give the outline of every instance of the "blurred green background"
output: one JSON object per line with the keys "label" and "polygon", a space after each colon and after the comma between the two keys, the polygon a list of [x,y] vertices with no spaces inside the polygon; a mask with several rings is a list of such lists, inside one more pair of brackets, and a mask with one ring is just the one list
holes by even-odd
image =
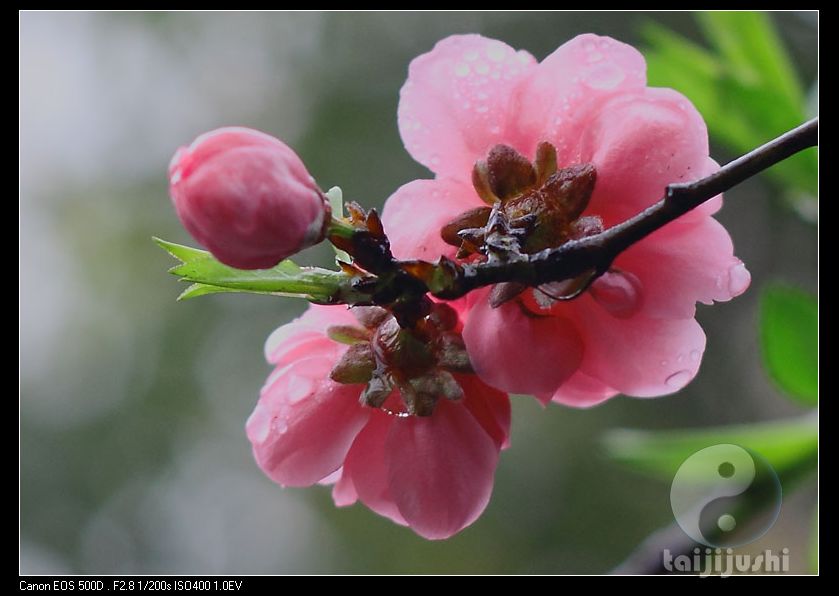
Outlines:
{"label": "blurred green background", "polygon": [[[295,146],[323,188],[340,184],[346,198],[374,207],[405,181],[430,175],[403,150],[396,126],[398,92],[411,59],[451,32],[479,32],[532,52],[539,60],[577,33],[592,31],[644,47],[652,27],[664,27],[708,47],[696,18],[691,13],[44,13],[20,15],[20,253],[20,566],[22,573],[462,573],[601,573],[616,567],[651,532],[672,522],[667,483],[644,476],[609,459],[602,445],[603,434],[613,428],[668,429],[755,422],[803,414],[806,409],[784,398],[762,370],[757,329],[759,288],[778,279],[815,293],[817,286],[817,228],[788,209],[789,181],[761,176],[731,191],[719,218],[732,233],[737,251],[754,276],[751,290],[731,303],[699,308],[698,317],[709,337],[699,377],[678,395],[650,401],[619,397],[587,412],[552,405],[544,411],[530,398],[514,398],[513,447],[502,455],[491,504],[475,525],[446,542],[428,542],[358,506],[334,509],[327,488],[279,489],[254,464],[243,428],[269,369],[262,358],[262,343],[274,328],[302,312],[305,303],[254,296],[215,296],[180,304],[173,301],[182,288],[165,272],[172,260],[149,240],[154,235],[193,245],[173,214],[166,191],[166,166],[174,150],[210,128],[238,124],[264,129]],[[778,524],[750,549],[789,548],[791,571],[806,572],[815,489],[807,484],[786,498]],[[805,91],[817,77],[818,23],[815,12],[770,15]],[[712,156],[723,162],[734,156],[732,140],[712,135]],[[330,251],[320,246],[298,261],[328,265]]]}

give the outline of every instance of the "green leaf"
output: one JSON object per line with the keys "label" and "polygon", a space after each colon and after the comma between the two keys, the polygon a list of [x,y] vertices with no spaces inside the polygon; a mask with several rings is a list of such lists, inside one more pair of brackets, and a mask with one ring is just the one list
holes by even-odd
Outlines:
{"label": "green leaf", "polygon": [[[706,49],[655,23],[647,23],[640,31],[650,47],[646,54],[648,66],[648,78],[651,85],[676,88],[691,100],[706,120],[711,138],[726,145],[735,153],[743,153],[800,124],[808,118],[808,104],[789,57],[768,16],[764,13],[742,12],[700,13],[697,18],[712,48]],[[768,170],[767,175],[785,189],[788,204],[809,220],[815,211],[811,203],[817,195],[818,161],[816,150],[807,150],[787,159]]]}
{"label": "green leaf", "polygon": [[781,389],[802,404],[816,407],[818,398],[818,304],[815,297],[796,288],[780,285],[766,287],[761,295],[760,314],[760,325],[761,347],[764,365],[771,377]]}
{"label": "green leaf", "polygon": [[192,282],[197,285],[190,286],[179,298],[181,300],[218,292],[231,291],[302,297],[315,301],[328,302],[351,293],[350,278],[341,272],[311,267],[301,267],[289,260],[283,261],[271,269],[257,270],[240,270],[225,265],[216,260],[209,252],[154,238],[157,244],[182,263],[168,270],[184,281]]}
{"label": "green leaf", "polygon": [[743,425],[709,428],[697,430],[645,431],[622,429],[609,432],[604,439],[604,445],[608,453],[613,459],[666,480],[671,480],[684,460],[697,451],[713,445],[729,443],[752,449],[764,457],[773,467],[779,476],[788,476],[794,471],[809,471],[816,463],[818,452],[817,424],[815,418],[809,415],[798,419]]}

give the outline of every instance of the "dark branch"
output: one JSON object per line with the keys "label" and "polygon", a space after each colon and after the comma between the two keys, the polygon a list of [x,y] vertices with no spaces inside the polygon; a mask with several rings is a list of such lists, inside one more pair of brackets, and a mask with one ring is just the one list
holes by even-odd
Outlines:
{"label": "dark branch", "polygon": [[664,198],[632,218],[600,233],[534,254],[503,262],[488,262],[452,267],[443,284],[429,284],[430,293],[440,298],[449,299],[458,298],[477,288],[497,283],[513,281],[535,286],[554,281],[568,279],[592,270],[599,274],[605,272],[619,254],[638,241],[714,197],[762,171],[800,151],[818,145],[818,117],[725,165],[714,174],[690,183],[673,184],[667,187]]}

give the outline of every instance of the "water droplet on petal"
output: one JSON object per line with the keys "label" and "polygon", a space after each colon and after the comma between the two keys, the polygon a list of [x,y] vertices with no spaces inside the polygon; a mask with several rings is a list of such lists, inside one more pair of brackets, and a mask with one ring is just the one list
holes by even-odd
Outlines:
{"label": "water droplet on petal", "polygon": [[469,75],[471,70],[468,64],[464,63],[458,63],[456,66],[454,71],[456,76],[461,77],[465,77]]}
{"label": "water droplet on petal", "polygon": [[475,71],[479,74],[486,74],[489,72],[490,68],[486,63],[483,62],[479,63],[475,66]]}
{"label": "water droplet on petal", "polygon": [[275,432],[279,434],[283,434],[288,431],[288,426],[286,418],[282,416],[276,416],[273,421],[273,427]]}
{"label": "water droplet on petal", "polygon": [[747,289],[750,284],[751,278],[750,273],[742,262],[739,262],[730,268],[728,274],[728,289],[732,296],[737,296],[741,294]]}
{"label": "water droplet on petal", "polygon": [[478,57],[479,55],[477,51],[473,50],[468,50],[470,51],[465,52],[463,56],[464,60],[469,61],[475,61]]}
{"label": "water droplet on petal", "polygon": [[602,90],[609,90],[614,88],[620,84],[625,78],[624,72],[614,65],[609,63],[604,63],[590,70],[585,77],[585,81],[591,88]]}
{"label": "water droplet on petal", "polygon": [[490,44],[487,49],[487,57],[491,60],[496,62],[500,62],[504,59],[505,55],[504,47],[499,44]]}
{"label": "water droplet on petal", "polygon": [[435,154],[431,154],[433,155],[430,158],[430,163],[433,165],[437,165],[440,163],[440,159],[439,155]]}
{"label": "water droplet on petal", "polygon": [[640,281],[633,273],[622,271],[609,271],[596,280],[588,291],[596,302],[611,314],[617,318],[625,319],[637,313],[640,308],[642,300],[642,286]]}
{"label": "water droplet on petal", "polygon": [[664,367],[667,366],[668,362],[669,361],[665,359],[660,361],[660,366]]}
{"label": "water droplet on petal", "polygon": [[595,52],[591,52],[588,56],[588,62],[591,63],[595,63],[601,61],[604,57],[604,56],[601,52],[593,51]]}
{"label": "water droplet on petal", "polygon": [[691,373],[685,369],[672,374],[666,378],[665,383],[670,389],[677,390],[683,388],[691,379]]}
{"label": "water droplet on petal", "polygon": [[289,381],[286,390],[286,397],[289,404],[294,404],[299,402],[310,395],[314,387],[314,383],[312,379],[299,375],[294,375]]}
{"label": "water droplet on petal", "polygon": [[690,353],[690,360],[693,362],[697,362],[700,360],[701,354],[699,350],[692,350]]}

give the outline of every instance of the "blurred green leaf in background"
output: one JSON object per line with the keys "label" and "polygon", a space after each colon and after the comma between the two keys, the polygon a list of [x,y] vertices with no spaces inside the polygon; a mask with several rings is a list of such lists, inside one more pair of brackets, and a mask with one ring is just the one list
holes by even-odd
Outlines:
{"label": "blurred green leaf in background", "polygon": [[[674,88],[683,93],[694,103],[707,122],[710,135],[737,154],[744,153],[805,121],[816,114],[807,113],[813,109],[792,66],[792,62],[768,15],[761,12],[730,11],[696,13],[696,19],[711,49],[705,48],[651,20],[642,29],[642,36],[651,47],[645,52],[648,65],[648,77],[651,85]],[[805,151],[768,170],[768,175],[783,188],[785,201],[809,221],[816,219],[818,180],[818,160],[816,151]]]}
{"label": "blurred green leaf in background", "polygon": [[818,399],[818,306],[816,298],[808,293],[790,286],[775,284],[763,289],[760,307],[760,325],[761,347],[764,365],[769,375],[781,389],[798,402],[807,406],[816,407]]}

